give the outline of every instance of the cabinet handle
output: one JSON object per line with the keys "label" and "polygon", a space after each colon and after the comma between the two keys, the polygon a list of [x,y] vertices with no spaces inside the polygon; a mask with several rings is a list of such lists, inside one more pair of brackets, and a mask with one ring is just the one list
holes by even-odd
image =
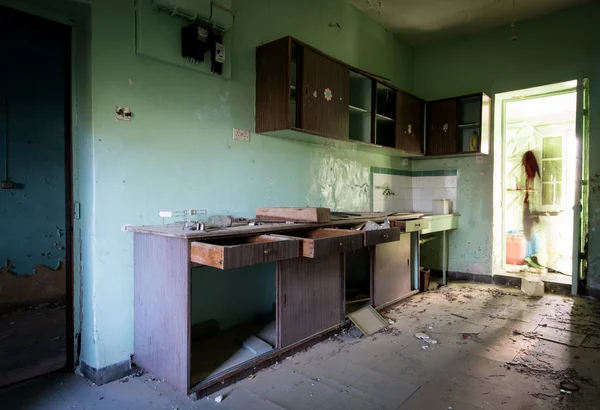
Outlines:
{"label": "cabinet handle", "polygon": [[342,242],[340,242],[339,245],[342,246],[345,244]]}
{"label": "cabinet handle", "polygon": [[383,234],[383,236],[382,234],[383,238],[387,239],[389,235],[387,234]]}
{"label": "cabinet handle", "polygon": [[264,254],[267,255],[272,251],[270,249],[266,249],[265,251],[264,249]]}
{"label": "cabinet handle", "polygon": [[288,302],[287,293],[286,291],[283,296],[284,296],[284,306],[287,306]]}

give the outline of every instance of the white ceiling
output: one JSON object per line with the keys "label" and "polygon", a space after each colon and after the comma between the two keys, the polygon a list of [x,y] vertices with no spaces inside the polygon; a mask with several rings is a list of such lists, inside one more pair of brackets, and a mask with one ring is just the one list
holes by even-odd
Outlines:
{"label": "white ceiling", "polygon": [[519,21],[592,1],[595,0],[514,0],[514,15],[513,11],[513,0],[347,0],[354,6],[410,44],[415,45],[430,43],[457,36],[476,33],[503,26],[507,26],[507,36],[509,39],[511,34],[510,27],[514,17],[517,21],[517,37]]}

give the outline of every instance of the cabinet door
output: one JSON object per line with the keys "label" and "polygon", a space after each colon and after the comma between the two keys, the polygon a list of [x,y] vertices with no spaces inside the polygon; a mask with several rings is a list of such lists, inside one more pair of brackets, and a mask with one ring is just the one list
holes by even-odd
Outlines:
{"label": "cabinet door", "polygon": [[343,254],[334,254],[315,259],[301,258],[279,261],[277,265],[277,347],[285,347],[337,325],[341,323],[343,314],[342,280],[343,266]]}
{"label": "cabinet door", "polygon": [[452,154],[457,152],[457,99],[444,100],[434,101],[427,104],[427,130],[426,143],[428,155],[437,155]]}
{"label": "cabinet door", "polygon": [[410,257],[410,234],[402,234],[399,241],[378,245],[375,247],[373,279],[373,306],[378,307],[389,304],[404,297],[411,292]]}
{"label": "cabinet door", "polygon": [[290,86],[291,82],[290,73],[290,39],[288,37],[266,44],[257,48],[256,53],[256,132],[259,133],[286,129],[290,127]]}
{"label": "cabinet door", "polygon": [[425,105],[423,101],[403,92],[398,91],[397,96],[397,138],[396,147],[411,153],[424,153],[423,144],[424,119]]}
{"label": "cabinet door", "polygon": [[301,88],[302,86],[300,123],[303,130],[334,138],[349,139],[349,72],[348,68],[305,47],[303,48],[302,59]]}

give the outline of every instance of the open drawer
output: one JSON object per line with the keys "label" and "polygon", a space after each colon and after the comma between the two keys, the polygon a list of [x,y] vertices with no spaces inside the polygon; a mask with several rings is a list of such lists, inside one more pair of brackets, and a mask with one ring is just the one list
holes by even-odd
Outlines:
{"label": "open drawer", "polygon": [[280,236],[268,235],[261,235],[259,236],[232,238],[207,242],[191,242],[191,261],[196,263],[221,269],[229,269],[275,261],[300,257],[299,239]]}
{"label": "open drawer", "polygon": [[374,245],[385,243],[397,241],[400,239],[401,232],[400,228],[396,227],[388,228],[366,231],[359,231],[364,234],[364,247],[376,246]]}
{"label": "open drawer", "polygon": [[296,232],[287,236],[281,236],[292,239],[297,239],[301,241],[301,255],[308,258],[319,258],[330,254],[350,252],[359,249],[363,247],[364,238],[363,232],[353,230],[323,228],[308,231]]}
{"label": "open drawer", "polygon": [[401,232],[413,232],[420,231],[429,227],[429,223],[427,220],[419,219],[414,220],[400,221],[396,221],[392,222],[392,226],[400,228]]}

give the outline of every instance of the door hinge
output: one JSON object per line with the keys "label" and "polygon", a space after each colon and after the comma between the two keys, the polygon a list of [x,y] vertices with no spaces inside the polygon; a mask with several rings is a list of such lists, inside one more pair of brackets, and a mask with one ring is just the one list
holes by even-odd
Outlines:
{"label": "door hinge", "polygon": [[80,203],[78,202],[74,202],[73,205],[73,218],[76,219],[80,219]]}
{"label": "door hinge", "polygon": [[588,109],[586,108],[587,109],[583,109],[583,115],[586,116],[588,115]]}

